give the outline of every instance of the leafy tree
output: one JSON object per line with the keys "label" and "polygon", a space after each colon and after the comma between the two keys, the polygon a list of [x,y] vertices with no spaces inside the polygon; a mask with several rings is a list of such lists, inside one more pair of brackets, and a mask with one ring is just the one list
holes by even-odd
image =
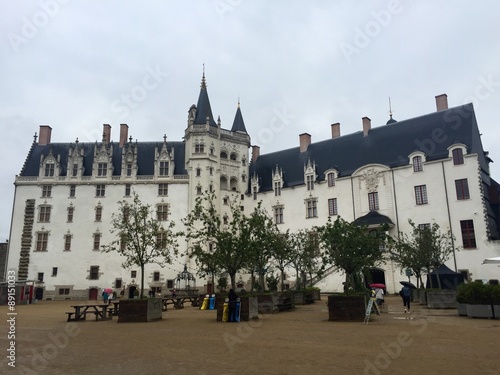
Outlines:
{"label": "leafy tree", "polygon": [[290,264],[293,265],[296,272],[296,289],[304,288],[306,287],[305,282],[306,274],[311,268],[319,254],[318,251],[318,244],[317,239],[314,234],[307,230],[300,230],[292,234],[290,253]]}
{"label": "leafy tree", "polygon": [[[437,272],[437,268],[448,260],[456,249],[454,246],[454,237],[450,231],[443,233],[437,223],[422,227],[418,226],[410,220],[408,221],[412,228],[410,237],[406,233],[400,232],[397,238],[393,238],[390,245],[391,251],[391,258],[396,264],[402,268],[410,268],[416,276],[418,280],[422,283],[422,272],[425,271],[429,274],[433,270]],[[439,275],[437,275],[438,286],[441,290],[441,285]],[[431,277],[431,288],[433,287]]]}
{"label": "leafy tree", "polygon": [[248,244],[248,266],[251,273],[257,272],[259,278],[258,282],[260,286],[265,286],[264,278],[269,266],[270,261],[275,243],[275,234],[277,230],[272,218],[268,215],[266,211],[262,209],[260,201],[259,203],[249,217],[247,222],[250,235],[250,241]]}
{"label": "leafy tree", "polygon": [[226,289],[227,285],[227,277],[225,275],[221,275],[218,280],[218,287],[220,291],[222,291]]}
{"label": "leafy tree", "polygon": [[293,237],[289,230],[284,233],[279,232],[279,231],[276,227],[273,233],[274,242],[273,243],[271,255],[273,260],[273,264],[280,270],[281,290],[282,292],[284,289],[284,272],[286,268],[290,265],[292,261],[292,257]]}
{"label": "leafy tree", "polygon": [[156,220],[154,211],[152,211],[150,205],[142,203],[137,193],[134,192],[132,203],[126,200],[118,201],[119,209],[117,213],[113,213],[111,223],[111,228],[110,233],[118,235],[110,244],[102,246],[102,251],[107,253],[112,252],[116,252],[125,257],[125,261],[121,266],[127,268],[134,266],[140,267],[141,272],[140,295],[142,299],[144,295],[144,269],[146,264],[154,263],[162,266],[172,263],[172,257],[177,255],[178,249],[177,237],[182,233],[174,233],[173,229],[176,224],[172,221],[164,221]]}
{"label": "leafy tree", "polygon": [[325,264],[331,264],[344,271],[345,275],[344,292],[346,295],[353,284],[353,277],[361,273],[364,268],[375,266],[384,259],[384,253],[381,248],[385,241],[385,237],[386,226],[380,226],[379,228],[369,231],[365,227],[361,227],[353,223],[348,222],[340,217],[333,222],[329,219],[326,225],[318,228],[320,242],[323,248],[322,259]]}
{"label": "leafy tree", "polygon": [[277,288],[279,281],[279,277],[273,274],[270,274],[270,275],[266,277],[266,280],[269,292],[270,291],[277,291],[278,288]]}
{"label": "leafy tree", "polygon": [[217,273],[228,272],[231,282],[231,286],[234,290],[236,283],[236,273],[247,265],[248,251],[250,244],[250,231],[248,227],[248,220],[234,201],[230,203],[231,218],[227,218],[227,223],[223,222],[216,206],[216,195],[208,192],[196,199],[195,207],[183,221],[187,228],[187,238],[195,243],[190,256],[195,257],[197,264],[207,271]]}

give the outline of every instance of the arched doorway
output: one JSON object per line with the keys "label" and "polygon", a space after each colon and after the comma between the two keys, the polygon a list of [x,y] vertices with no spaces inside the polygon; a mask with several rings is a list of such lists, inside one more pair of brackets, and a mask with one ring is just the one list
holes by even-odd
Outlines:
{"label": "arched doorway", "polygon": [[89,289],[88,298],[90,300],[97,300],[98,298],[98,289],[96,288],[91,288]]}
{"label": "arched doorway", "polygon": [[43,300],[44,289],[40,287],[37,287],[35,291],[35,299],[38,300]]}
{"label": "arched doorway", "polygon": [[134,298],[134,293],[137,288],[135,287],[137,286],[129,286],[129,295],[128,293],[129,297],[127,298],[132,299]]}
{"label": "arched doorway", "polygon": [[385,276],[385,272],[383,269],[379,268],[370,268],[366,276],[365,282],[365,286],[368,288],[370,284],[375,283],[382,284],[386,285]]}

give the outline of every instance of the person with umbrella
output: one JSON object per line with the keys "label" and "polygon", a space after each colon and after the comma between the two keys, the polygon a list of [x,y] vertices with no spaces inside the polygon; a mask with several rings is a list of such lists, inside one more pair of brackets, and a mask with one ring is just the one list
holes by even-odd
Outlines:
{"label": "person with umbrella", "polygon": [[409,314],[410,312],[411,293],[411,289],[410,289],[413,284],[412,284],[408,282],[400,282],[403,286],[400,292],[400,296],[402,297],[405,310],[404,312]]}
{"label": "person with umbrella", "polygon": [[103,289],[102,294],[102,296],[104,304],[108,304],[109,294],[107,290],[108,289]]}
{"label": "person with umbrella", "polygon": [[371,286],[370,287],[374,289],[375,293],[376,302],[379,307],[382,308],[385,301],[384,297],[384,293],[383,289],[386,288],[385,284],[379,283],[373,283],[369,285]]}

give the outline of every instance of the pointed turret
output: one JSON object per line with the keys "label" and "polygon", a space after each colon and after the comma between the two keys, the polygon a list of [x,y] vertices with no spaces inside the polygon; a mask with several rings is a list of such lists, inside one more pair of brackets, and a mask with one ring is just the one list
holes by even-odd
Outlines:
{"label": "pointed turret", "polygon": [[212,112],[206,86],[205,73],[203,69],[203,73],[200,92],[196,108],[197,108],[196,112],[196,116],[194,120],[194,124],[206,124],[208,117],[208,122],[210,126],[217,126],[212,114]]}
{"label": "pointed turret", "polygon": [[247,133],[243,119],[241,112],[239,100],[238,99],[238,104],[236,113],[233,124],[231,130],[233,132],[241,132],[247,134]]}

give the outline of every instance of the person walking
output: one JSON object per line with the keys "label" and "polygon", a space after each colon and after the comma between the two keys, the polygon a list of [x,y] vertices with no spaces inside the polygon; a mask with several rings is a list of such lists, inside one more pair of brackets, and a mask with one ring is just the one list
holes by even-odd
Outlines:
{"label": "person walking", "polygon": [[229,317],[228,321],[231,322],[235,322],[237,321],[236,312],[236,307],[238,296],[233,289],[230,289],[228,297],[228,307]]}
{"label": "person walking", "polygon": [[405,308],[405,314],[410,312],[411,291],[408,286],[403,286],[403,287],[400,292],[400,296],[402,297],[404,306]]}

